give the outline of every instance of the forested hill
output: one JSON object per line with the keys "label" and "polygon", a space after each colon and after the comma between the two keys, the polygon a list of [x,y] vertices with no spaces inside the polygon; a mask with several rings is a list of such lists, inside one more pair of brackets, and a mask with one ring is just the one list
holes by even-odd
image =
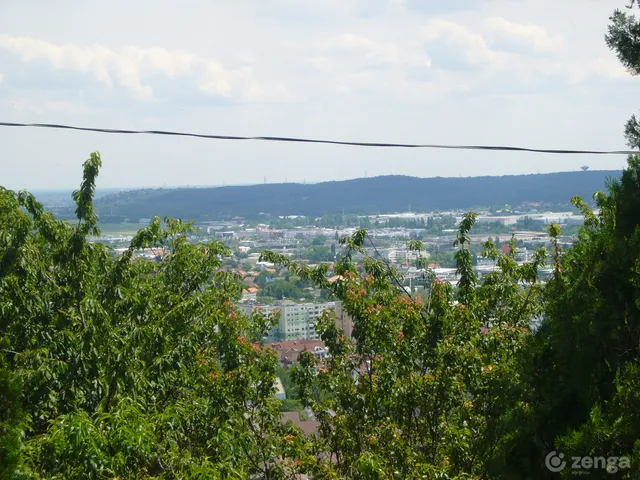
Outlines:
{"label": "forested hill", "polygon": [[621,171],[586,171],[545,174],[456,178],[420,178],[405,176],[384,176],[309,184],[272,184],[207,188],[154,189],[128,191],[110,195],[95,201],[102,220],[116,217],[134,219],[152,217],[156,215],[198,220],[212,219],[227,216],[256,217],[260,214],[317,216],[339,212],[366,214],[387,213],[405,211],[410,207],[412,211],[423,211],[470,208],[477,206],[517,205],[526,202],[569,203],[571,196],[578,195],[589,201],[595,191],[604,190],[608,177],[620,178]]}

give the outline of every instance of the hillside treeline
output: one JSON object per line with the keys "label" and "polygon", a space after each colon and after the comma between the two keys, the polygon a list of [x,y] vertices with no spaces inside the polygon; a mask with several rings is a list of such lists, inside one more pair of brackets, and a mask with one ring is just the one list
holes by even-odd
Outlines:
{"label": "hillside treeline", "polygon": [[577,194],[590,201],[593,192],[604,188],[608,178],[619,178],[621,171],[581,171],[545,174],[486,177],[452,178],[420,178],[401,176],[385,176],[305,185],[301,184],[273,184],[208,188],[152,189],[119,192],[96,200],[96,208],[102,222],[122,221],[128,219],[133,222],[141,218],[152,218],[156,215],[195,220],[208,220],[238,216],[251,219],[259,218],[262,214],[279,215],[300,215],[318,217],[328,214],[374,214],[400,212],[409,210],[425,212],[438,210],[465,209],[480,206],[520,205],[526,202],[540,202],[550,204],[567,204],[570,197]]}

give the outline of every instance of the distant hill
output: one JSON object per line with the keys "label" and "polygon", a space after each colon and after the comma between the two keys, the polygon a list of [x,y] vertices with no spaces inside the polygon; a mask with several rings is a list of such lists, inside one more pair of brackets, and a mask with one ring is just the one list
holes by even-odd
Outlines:
{"label": "distant hill", "polygon": [[156,215],[197,220],[204,220],[232,216],[255,218],[262,214],[320,216],[324,214],[341,213],[376,214],[406,211],[411,206],[412,211],[426,211],[470,208],[477,206],[519,205],[525,202],[540,202],[558,204],[568,204],[571,197],[577,194],[590,201],[594,192],[605,189],[607,179],[620,177],[621,171],[586,171],[545,174],[456,178],[421,178],[405,176],[384,176],[309,184],[268,184],[248,186],[232,186],[209,188],[151,189],[127,191],[109,195],[96,200],[97,211],[105,221],[108,217],[129,219],[150,218]]}
{"label": "distant hill", "polygon": [[[61,207],[74,205],[72,198],[72,190],[51,189],[49,190],[29,190],[37,199],[40,202],[46,207]],[[108,188],[96,188],[94,198],[97,199],[107,195],[122,191],[122,189]]]}

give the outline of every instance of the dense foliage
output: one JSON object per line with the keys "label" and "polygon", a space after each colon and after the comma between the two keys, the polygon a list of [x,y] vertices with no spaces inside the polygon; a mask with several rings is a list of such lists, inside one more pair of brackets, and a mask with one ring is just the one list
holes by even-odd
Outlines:
{"label": "dense foliage", "polygon": [[[141,478],[203,478],[265,476],[272,478],[281,474],[285,465],[275,460],[286,455],[288,428],[280,423],[279,406],[273,395],[276,362],[270,351],[257,348],[247,339],[258,336],[268,329],[269,320],[257,315],[247,319],[236,314],[231,303],[240,293],[239,279],[219,269],[220,257],[229,253],[220,243],[192,245],[184,237],[190,226],[170,219],[156,219],[132,240],[130,249],[118,258],[100,244],[87,243],[87,235],[97,233],[91,193],[101,160],[96,153],[86,162],[83,184],[75,194],[78,222],[73,226],[54,220],[29,194],[0,190],[0,383],[1,414],[0,470],[6,478],[12,470],[17,478],[101,478],[121,476]],[[133,259],[133,251],[145,248],[155,250],[162,258],[161,262]]]}
{"label": "dense foliage", "polygon": [[[316,327],[331,352],[323,361],[304,351],[290,374],[279,369],[275,354],[259,342],[276,318],[241,314],[233,308],[243,286],[240,278],[220,268],[229,249],[217,242],[193,245],[185,238],[192,226],[170,218],[155,219],[135,236],[122,256],[87,239],[99,232],[93,196],[101,160],[96,152],[85,162],[82,186],[74,194],[76,221],[73,225],[57,220],[28,193],[0,189],[0,478],[299,478],[300,473],[322,479],[444,478],[529,479],[568,477],[586,472],[594,478],[639,478],[640,470],[640,156],[631,156],[621,178],[610,182],[606,193],[596,193],[597,216],[579,196],[571,201],[587,218],[574,246],[565,252],[556,241],[561,232],[555,224],[549,229],[555,248],[537,251],[529,263],[517,264],[513,244],[505,255],[490,241],[482,249],[497,262],[498,270],[479,280],[474,272],[469,242],[476,215],[468,212],[458,227],[454,256],[459,275],[457,286],[432,280],[423,297],[414,299],[403,288],[398,274],[383,261],[365,254],[374,244],[364,229],[341,241],[343,250],[331,273],[341,277],[328,283],[329,266],[311,267],[267,251],[262,258],[287,268],[300,282],[311,282],[339,299],[354,323],[352,339],[337,327],[331,312],[324,313]],[[615,12],[607,40],[627,66],[639,70],[637,22],[631,15]],[[615,457],[618,463],[565,468],[554,474],[544,461],[555,449],[570,457]],[[307,406],[319,422],[318,435],[306,436],[293,425],[282,423],[280,410],[296,410]],[[278,374],[295,401],[276,401],[274,383]],[[554,276],[546,286],[538,281],[538,270],[550,260]],[[135,257],[139,250],[152,250],[155,260]],[[420,241],[411,241],[410,249],[422,250]]]}
{"label": "dense foliage", "polygon": [[[471,267],[468,236],[476,216],[468,214],[460,226],[457,255],[458,267],[462,275],[455,303],[450,284],[435,283],[428,301],[413,299],[399,290],[397,274],[380,260],[366,259],[364,272],[357,274],[351,252],[360,252],[368,238],[364,230],[345,241],[347,253],[333,270],[345,280],[330,284],[326,281],[322,267],[312,269],[289,261],[286,257],[267,253],[269,260],[284,264],[304,278],[314,279],[340,299],[354,321],[354,339],[346,338],[327,312],[317,327],[331,352],[331,357],[317,372],[313,354],[303,354],[293,377],[301,389],[302,398],[315,412],[321,426],[316,448],[329,454],[318,466],[323,476],[333,472],[347,478],[432,478],[436,475],[459,476],[464,474],[479,475],[502,463],[500,456],[519,411],[503,416],[506,407],[515,403],[523,411],[530,407],[523,402],[522,382],[517,377],[517,355],[530,333],[530,319],[540,313],[541,285],[536,283],[537,269],[545,262],[545,251],[538,252],[532,263],[518,266],[512,258],[498,253],[492,244],[486,245],[486,253],[497,260],[503,271],[491,275],[479,286]],[[328,393],[319,402],[313,392],[319,389]],[[419,242],[413,242],[413,248],[421,248]],[[518,283],[526,284],[524,292]]]}
{"label": "dense foliage", "polygon": [[[342,241],[344,250],[332,273],[343,279],[330,284],[328,266],[309,267],[269,252],[263,258],[285,267],[301,282],[312,282],[341,301],[354,322],[353,338],[346,338],[327,312],[317,326],[332,355],[323,364],[304,352],[287,386],[313,411],[320,424],[318,436],[309,438],[280,420],[280,410],[299,409],[299,403],[281,405],[274,397],[274,381],[278,370],[275,354],[250,340],[262,338],[272,320],[257,313],[245,318],[232,308],[243,286],[240,278],[221,270],[221,258],[230,253],[222,243],[191,244],[185,239],[191,225],[158,217],[137,234],[121,257],[86,239],[98,232],[92,196],[101,158],[95,153],[86,163],[82,186],[75,194],[78,221],[74,226],[56,220],[28,194],[2,190],[0,197],[0,396],[2,400],[0,456],[3,475],[30,478],[99,478],[119,475],[152,478],[281,478],[304,472],[319,478],[466,478],[541,478],[546,452],[558,446],[568,452],[599,452],[637,458],[638,405],[638,249],[637,211],[640,206],[640,159],[631,158],[621,180],[611,183],[609,195],[598,194],[599,218],[577,197],[574,202],[588,218],[577,244],[561,259],[560,247],[553,255],[557,274],[545,289],[537,280],[537,270],[545,264],[547,253],[540,249],[528,264],[514,262],[515,244],[507,256],[488,241],[483,254],[495,259],[500,269],[479,282],[474,273],[469,241],[476,214],[468,213],[459,227],[454,253],[460,277],[455,293],[449,283],[432,283],[425,298],[412,298],[402,288],[398,274],[382,260],[368,257],[364,248],[373,244],[364,230]],[[144,249],[155,251],[157,260],[135,259],[134,252]],[[547,320],[534,336],[531,323],[544,315]],[[409,248],[422,250],[420,241],[412,241]],[[365,257],[361,269],[353,259]]]}

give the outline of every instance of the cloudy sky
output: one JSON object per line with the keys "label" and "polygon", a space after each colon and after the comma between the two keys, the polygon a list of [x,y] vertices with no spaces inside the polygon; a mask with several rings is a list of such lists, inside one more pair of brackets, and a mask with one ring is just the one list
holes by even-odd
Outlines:
{"label": "cloudy sky", "polygon": [[[162,0],[112,1],[77,0],[1,0],[0,5],[0,121],[32,123],[62,123],[93,127],[173,130],[226,135],[274,135],[379,142],[492,144],[550,148],[623,149],[623,123],[637,109],[637,81],[626,73],[603,42],[609,15],[629,0]],[[53,130],[0,128],[0,184],[13,189],[74,188],[80,182],[81,164],[91,151],[100,150],[104,163],[98,186],[111,187],[241,184],[335,180],[392,173],[425,177],[495,175],[575,170],[585,163],[593,169],[615,169],[625,165],[625,157],[590,157],[456,151],[376,149],[349,147],[207,140],[148,136],[122,136]]]}

